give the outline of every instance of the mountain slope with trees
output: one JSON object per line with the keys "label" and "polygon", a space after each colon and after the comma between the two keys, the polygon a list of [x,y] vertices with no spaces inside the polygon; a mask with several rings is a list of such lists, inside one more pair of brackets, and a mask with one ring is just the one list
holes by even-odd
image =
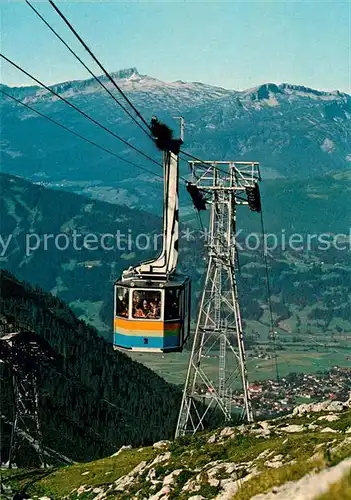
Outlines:
{"label": "mountain slope with trees", "polygon": [[[145,445],[160,439],[170,438],[174,433],[181,394],[177,388],[167,383],[153,372],[122,353],[113,351],[112,346],[102,339],[94,328],[77,319],[70,308],[57,297],[19,281],[6,271],[0,271],[0,313],[26,325],[45,339],[62,359],[61,369],[42,368],[39,373],[40,417],[42,424],[44,445],[74,460],[89,460],[111,454],[123,444]],[[3,458],[9,442],[10,424],[13,411],[9,370],[0,362],[1,382],[1,441]],[[23,446],[17,464],[24,465],[32,456]]]}
{"label": "mountain slope with trees", "polygon": [[[161,218],[142,211],[90,199],[76,194],[47,188],[7,174],[1,174],[0,179],[1,236],[6,240],[9,235],[13,235],[5,253],[0,259],[0,266],[16,274],[18,278],[36,285],[68,302],[77,315],[97,327],[100,333],[110,340],[113,305],[113,283],[123,269],[148,258],[158,252],[152,248],[138,251],[134,242],[141,232],[150,237],[151,247],[155,237],[160,249]],[[351,179],[348,174],[339,172],[306,182],[294,182],[280,179],[262,182],[261,189],[266,232],[277,235],[278,247],[267,254],[271,279],[272,305],[276,327],[281,326],[293,336],[308,332],[319,333],[351,332],[349,305],[351,262],[351,256],[348,250],[348,221],[351,216],[348,198],[351,187]],[[248,207],[239,207],[237,222],[239,231],[238,242],[242,248],[239,252],[239,291],[244,322],[259,321],[266,330],[268,325],[266,279],[264,265],[260,217],[249,212]],[[188,238],[183,230],[188,226],[181,226],[180,251],[180,269],[193,278],[193,315],[196,315],[201,285],[205,271],[204,239],[195,223],[188,219],[190,232]],[[126,242],[121,249],[104,250],[99,243],[95,250],[82,246],[82,238],[78,241],[80,249],[76,250],[73,245],[74,230],[82,235],[95,234],[99,240],[104,234],[131,234],[133,245],[129,248]],[[316,239],[312,240],[311,248],[306,247],[308,234],[327,233],[330,241],[335,234],[345,234],[344,241],[338,241],[345,250],[317,248]],[[301,251],[282,247],[282,235],[287,237],[296,232],[302,235]],[[39,236],[38,248],[26,255],[26,238],[32,231]],[[70,244],[65,251],[55,248],[54,236],[59,234],[66,235]],[[262,243],[258,249],[248,249],[244,240],[252,231]],[[44,244],[45,233],[54,235],[48,240],[46,250]],[[258,331],[254,323],[249,329],[250,334]],[[246,241],[255,248],[256,237]],[[57,242],[63,246],[63,237]],[[271,236],[267,244],[274,242]],[[141,240],[143,248],[145,238]]]}

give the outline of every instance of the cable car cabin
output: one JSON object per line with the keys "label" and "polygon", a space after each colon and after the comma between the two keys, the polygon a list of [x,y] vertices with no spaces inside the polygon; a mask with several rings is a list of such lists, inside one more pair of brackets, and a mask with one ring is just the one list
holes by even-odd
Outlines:
{"label": "cable car cabin", "polygon": [[115,285],[114,343],[114,348],[143,352],[161,352],[182,351],[190,330],[190,278],[173,276],[169,281],[146,280],[137,279],[117,281]]}

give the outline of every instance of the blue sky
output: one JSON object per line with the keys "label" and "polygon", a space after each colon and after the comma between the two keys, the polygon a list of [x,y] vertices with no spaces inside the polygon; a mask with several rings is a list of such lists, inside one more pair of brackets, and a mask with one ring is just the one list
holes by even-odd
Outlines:
{"label": "blue sky", "polygon": [[[239,90],[252,87],[264,82],[287,82],[328,90],[336,89],[351,93],[351,3],[347,1],[277,1],[239,2],[235,1],[209,2],[184,0],[179,2],[163,0],[156,2],[147,1],[113,2],[102,1],[86,2],[58,1],[59,6],[110,71],[136,66],[140,72],[167,81],[179,80],[198,81]],[[74,79],[88,78],[87,73],[40,21],[24,2],[0,0],[1,18],[1,51],[47,84]],[[34,4],[42,14],[77,51],[92,68],[97,69],[47,2],[41,1]],[[32,82],[5,63],[1,66],[1,82],[11,85],[27,85]]]}

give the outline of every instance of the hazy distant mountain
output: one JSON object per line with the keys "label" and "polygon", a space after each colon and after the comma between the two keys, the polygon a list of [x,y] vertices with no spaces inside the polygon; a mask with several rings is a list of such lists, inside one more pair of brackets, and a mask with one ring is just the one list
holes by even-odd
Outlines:
{"label": "hazy distant mountain", "polygon": [[[308,179],[332,170],[348,170],[351,160],[351,96],[340,92],[323,92],[301,86],[285,84],[277,85],[269,83],[244,91],[229,90],[200,83],[173,82],[167,83],[139,73],[135,68],[115,72],[113,76],[123,90],[148,120],[155,114],[177,129],[176,116],[184,115],[186,125],[184,149],[204,159],[260,160],[263,178],[282,177],[297,179]],[[4,97],[0,95],[2,170],[106,200],[153,210],[162,195],[160,180],[116,159],[73,136]],[[56,84],[53,88],[63,96],[106,125],[113,131],[160,162],[161,156],[152,143],[93,79]],[[35,86],[16,88],[2,86],[1,88],[65,125],[123,156],[155,172],[162,173],[159,168],[95,126],[45,90]],[[183,163],[182,170],[184,176],[188,171],[187,165]],[[108,87],[114,92],[112,85],[102,77]]]}

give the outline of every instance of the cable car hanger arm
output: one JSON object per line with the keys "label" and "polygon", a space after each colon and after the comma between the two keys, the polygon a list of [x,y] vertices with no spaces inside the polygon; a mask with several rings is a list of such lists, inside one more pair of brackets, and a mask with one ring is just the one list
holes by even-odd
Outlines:
{"label": "cable car hanger arm", "polygon": [[124,272],[124,277],[133,276],[153,277],[156,275],[160,277],[166,278],[175,272],[178,260],[179,232],[179,195],[178,191],[179,179],[179,153],[182,139],[174,139],[172,130],[166,125],[158,121],[157,117],[153,117],[150,126],[156,146],[163,152],[164,176],[164,193],[163,216],[163,240],[161,253],[156,257],[129,269]]}

